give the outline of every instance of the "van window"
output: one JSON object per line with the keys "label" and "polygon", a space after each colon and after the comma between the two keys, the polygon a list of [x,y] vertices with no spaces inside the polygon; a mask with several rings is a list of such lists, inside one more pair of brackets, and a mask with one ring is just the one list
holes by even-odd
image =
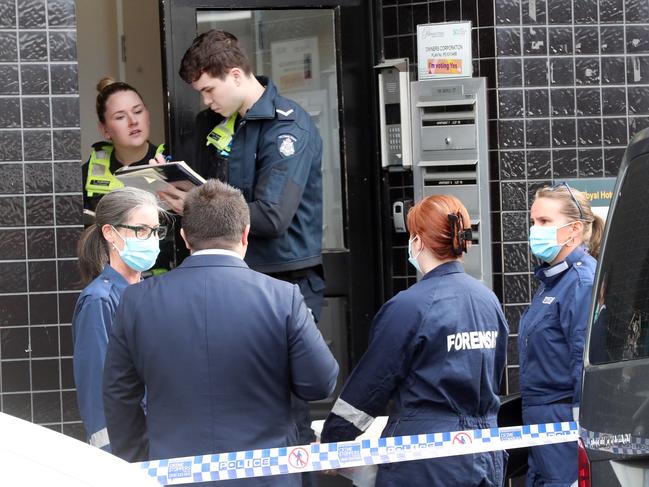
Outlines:
{"label": "van window", "polygon": [[635,161],[629,165],[620,190],[617,195],[617,203],[611,219],[596,290],[596,306],[592,322],[589,349],[589,361],[594,364],[629,360],[649,357],[649,191],[649,174],[645,161]]}

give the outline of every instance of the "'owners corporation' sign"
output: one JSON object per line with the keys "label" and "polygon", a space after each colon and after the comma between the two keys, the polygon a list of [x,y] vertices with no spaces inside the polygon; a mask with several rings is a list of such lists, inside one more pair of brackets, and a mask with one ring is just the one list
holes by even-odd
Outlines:
{"label": "'owners corporation' sign", "polygon": [[452,77],[472,77],[472,69],[471,22],[461,22],[457,23],[438,23],[417,25],[418,80]]}

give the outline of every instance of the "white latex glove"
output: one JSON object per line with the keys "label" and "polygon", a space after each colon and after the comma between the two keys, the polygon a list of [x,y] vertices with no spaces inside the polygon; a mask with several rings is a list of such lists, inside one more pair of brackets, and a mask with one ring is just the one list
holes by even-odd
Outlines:
{"label": "white latex glove", "polygon": [[374,487],[375,484],[378,465],[365,465],[367,466],[362,466],[339,470],[339,473],[343,476],[351,480],[354,486],[359,487]]}

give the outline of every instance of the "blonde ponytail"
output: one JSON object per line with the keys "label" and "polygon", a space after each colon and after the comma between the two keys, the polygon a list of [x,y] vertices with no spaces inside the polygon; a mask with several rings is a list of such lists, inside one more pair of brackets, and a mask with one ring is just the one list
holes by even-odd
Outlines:
{"label": "blonde ponytail", "polygon": [[599,256],[601,248],[601,241],[603,236],[605,223],[603,219],[599,215],[593,214],[592,230],[588,242],[589,252],[596,260]]}

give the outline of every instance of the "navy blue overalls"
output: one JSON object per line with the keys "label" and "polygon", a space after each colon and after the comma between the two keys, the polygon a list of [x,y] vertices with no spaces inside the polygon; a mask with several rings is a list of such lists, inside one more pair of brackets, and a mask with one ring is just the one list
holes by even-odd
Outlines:
{"label": "navy blue overalls", "polygon": [[74,378],[77,392],[77,400],[81,416],[87,435],[88,443],[110,452],[110,445],[106,425],[102,395],[102,380],[104,363],[109,337],[117,307],[128,282],[115,270],[110,265],[106,265],[101,274],[85,287],[77,301],[72,321],[72,328],[74,344],[73,361]]}
{"label": "navy blue overalls", "polygon": [[[422,280],[394,297],[383,306],[374,320],[368,349],[347,381],[341,394],[325,423],[322,434],[322,442],[350,440],[361,434],[392,400],[394,407],[382,437],[496,427],[499,404],[498,392],[505,363],[508,328],[498,299],[487,287],[465,273],[461,264],[455,261],[443,264],[427,273]],[[504,451],[437,459],[413,461],[379,465],[376,486],[502,486],[505,466]]]}
{"label": "navy blue overalls", "polygon": [[[521,318],[518,340],[520,360],[520,383],[523,407],[523,420],[525,424],[573,421],[572,407],[579,407],[585,333],[590,307],[596,260],[586,252],[585,247],[578,247],[562,262],[552,266],[544,265],[535,270],[535,276],[540,282],[540,286],[529,307]],[[527,487],[569,487],[577,478],[577,448],[575,442],[531,448],[527,483]]]}

